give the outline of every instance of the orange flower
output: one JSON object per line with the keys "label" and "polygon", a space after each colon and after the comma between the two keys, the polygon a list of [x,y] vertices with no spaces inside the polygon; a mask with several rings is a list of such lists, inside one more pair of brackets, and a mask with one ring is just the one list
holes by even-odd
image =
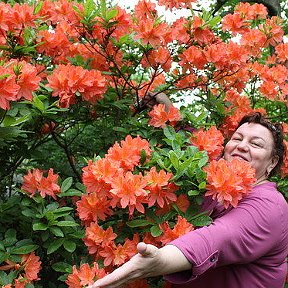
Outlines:
{"label": "orange flower", "polygon": [[288,60],[288,43],[282,43],[278,45],[275,48],[276,53],[281,62],[283,62],[283,63]]}
{"label": "orange flower", "polygon": [[155,20],[150,18],[142,19],[144,18],[142,18],[137,25],[134,30],[136,33],[135,38],[137,39],[141,39],[144,44],[149,44],[154,47],[161,44],[166,43],[166,38],[169,33],[170,33],[170,29],[166,23],[159,23],[157,24]]}
{"label": "orange flower", "polygon": [[141,63],[142,63],[143,67],[148,67],[152,66],[155,70],[160,66],[162,67],[164,71],[169,71],[170,67],[171,69],[172,59],[170,53],[168,49],[163,47],[159,47],[158,50],[150,50],[146,55],[145,53],[146,59],[144,57]]}
{"label": "orange flower", "polygon": [[166,9],[168,9],[172,11],[173,8],[179,9],[180,8],[191,8],[191,4],[192,2],[196,2],[198,0],[158,0],[158,4],[160,5],[164,5]]}
{"label": "orange flower", "polygon": [[76,13],[74,8],[73,7],[78,5],[74,2],[70,2],[69,0],[61,0],[57,1],[49,0],[44,0],[43,3],[42,9],[40,10],[39,14],[50,21],[54,24],[58,24],[59,22],[64,21],[68,23],[72,26],[79,27],[80,25],[80,20]]}
{"label": "orange flower", "polygon": [[133,170],[135,166],[140,163],[141,155],[141,151],[144,150],[148,159],[151,154],[151,149],[148,141],[138,136],[133,139],[129,134],[120,144],[116,143],[108,150],[106,157],[108,161],[116,162],[119,166],[125,170]]}
{"label": "orange flower", "polygon": [[250,30],[242,35],[240,42],[241,46],[249,50],[252,56],[256,56],[260,53],[261,49],[267,46],[268,45],[267,38],[267,37],[264,32],[261,31],[257,29],[250,29]]}
{"label": "orange flower", "polygon": [[39,44],[37,47],[37,51],[40,53],[44,53],[49,56],[54,57],[59,57],[60,55],[64,55],[68,52],[71,45],[68,38],[62,30],[56,28],[54,32],[51,32],[47,30],[40,30],[38,34],[39,40],[38,39]]}
{"label": "orange flower", "polygon": [[56,199],[56,195],[60,193],[60,186],[57,184],[58,180],[58,174],[54,174],[52,168],[50,168],[46,178],[43,174],[44,172],[38,169],[34,169],[27,172],[29,173],[23,177],[23,183],[21,189],[28,193],[32,198],[34,195],[38,190],[40,194],[43,199],[47,195],[51,196],[54,199]]}
{"label": "orange flower", "polygon": [[189,207],[190,206],[190,202],[187,195],[183,194],[180,194],[175,203],[178,208],[183,212],[185,213]]}
{"label": "orange flower", "polygon": [[86,188],[87,193],[91,193],[96,192],[99,198],[106,197],[108,193],[111,188],[110,181],[115,177],[118,172],[119,174],[121,170],[119,162],[109,160],[108,158],[103,158],[93,162],[90,159],[87,166],[83,168],[82,181]]}
{"label": "orange flower", "polygon": [[139,236],[135,233],[132,240],[126,239],[125,238],[125,242],[123,245],[119,244],[116,246],[114,242],[112,242],[104,247],[99,251],[99,255],[103,257],[104,259],[104,266],[114,265],[119,266],[126,262],[128,260],[134,255],[137,253],[137,244],[139,241]]}
{"label": "orange flower", "polygon": [[110,245],[111,242],[116,239],[117,235],[113,231],[112,227],[109,227],[105,230],[100,227],[97,223],[91,223],[89,227],[86,228],[86,231],[84,241],[85,245],[88,247],[89,254],[94,254],[98,251],[98,246],[100,246],[104,247]]}
{"label": "orange flower", "polygon": [[144,19],[150,18],[152,19],[157,15],[156,4],[148,0],[141,0],[135,5],[134,12],[135,18],[139,21],[143,20]]}
{"label": "orange flower", "polygon": [[192,224],[187,221],[188,220],[180,216],[178,216],[177,221],[173,229],[171,229],[168,223],[168,222],[161,224],[161,230],[163,231],[163,235],[162,235],[158,237],[162,244],[164,245],[172,241],[189,232],[194,230],[194,228]]}
{"label": "orange flower", "polygon": [[80,200],[76,202],[77,210],[79,214],[79,218],[84,221],[87,224],[93,221],[95,221],[94,222],[98,220],[98,218],[102,220],[106,220],[107,217],[113,215],[113,211],[110,209],[111,203],[106,197],[104,198],[99,198],[96,192],[86,195],[82,195]]}
{"label": "orange flower", "polygon": [[239,201],[249,193],[252,188],[252,184],[256,181],[255,176],[255,170],[251,168],[250,163],[239,159],[234,159],[231,161],[227,161],[223,159],[218,160],[220,161],[213,160],[210,164],[203,169],[207,174],[207,181],[208,183],[206,187],[207,189],[205,196],[209,196],[211,195],[213,199],[216,199],[226,207],[227,209],[229,205],[236,207]]}
{"label": "orange flower", "polygon": [[153,206],[156,202],[162,209],[164,207],[165,201],[167,205],[168,204],[177,200],[177,197],[175,193],[178,187],[172,183],[167,182],[173,177],[173,173],[166,173],[163,169],[158,172],[157,172],[155,167],[152,167],[149,172],[145,175],[145,178],[148,184],[149,185],[145,188],[151,192],[148,195],[148,205],[149,207]]}
{"label": "orange flower", "polygon": [[129,171],[127,173],[120,175],[114,179],[111,183],[112,189],[109,191],[115,196],[112,200],[112,207],[115,207],[118,202],[122,208],[129,207],[129,215],[133,214],[135,208],[140,212],[145,213],[143,205],[146,201],[147,193],[144,189],[146,187],[147,183],[146,179],[140,174],[136,176]]}
{"label": "orange flower", "polygon": [[199,129],[198,131],[194,132],[191,138],[190,139],[192,144],[196,146],[201,151],[207,151],[210,160],[214,160],[221,156],[221,155],[223,151],[224,138],[221,132],[214,126],[213,126],[206,131],[202,130],[204,129]]}
{"label": "orange flower", "polygon": [[29,254],[27,254],[22,256],[22,258],[21,262],[24,267],[25,277],[26,278],[30,281],[39,280],[38,274],[41,268],[41,264],[40,257],[35,255],[35,253],[33,252]]}
{"label": "orange flower", "polygon": [[282,28],[283,21],[281,18],[274,16],[270,17],[272,18],[267,19],[265,24],[261,27],[259,27],[263,29],[263,31],[267,37],[267,43],[273,46],[275,46],[279,44],[283,41],[284,31],[283,26]]}
{"label": "orange flower", "polygon": [[82,264],[78,270],[74,265],[72,269],[73,269],[72,274],[69,274],[66,281],[64,282],[71,288],[81,288],[85,286],[93,284],[96,280],[102,278],[107,274],[103,268],[100,269],[97,263],[94,263],[92,267],[90,267],[87,263]]}
{"label": "orange flower", "polygon": [[267,8],[262,4],[255,4],[243,3],[239,3],[235,8],[235,12],[240,14],[241,16],[247,20],[254,20],[258,18],[259,19],[264,19],[267,17],[268,13]]}
{"label": "orange flower", "polygon": [[34,21],[36,20],[36,16],[34,13],[34,7],[27,4],[22,4],[16,3],[11,10],[11,14],[9,16],[9,26],[11,30],[21,30],[25,27],[30,26],[30,27],[34,27],[35,25]]}
{"label": "orange flower", "polygon": [[238,13],[230,14],[230,13],[226,15],[225,15],[222,20],[222,29],[225,31],[231,31],[233,35],[236,35],[238,33],[242,34],[247,31],[248,31],[247,24],[248,24],[242,16]]}
{"label": "orange flower", "polygon": [[[183,67],[184,64],[184,70],[188,69],[190,65],[194,65],[195,67],[202,70],[207,62],[205,55],[201,49],[195,46],[191,46],[183,52],[181,56],[182,57],[182,61],[181,59],[180,63]],[[192,68],[188,70],[193,70]]]}
{"label": "orange flower", "polygon": [[0,89],[1,93],[0,102],[0,108],[7,110],[10,108],[10,101],[14,101],[18,100],[18,92],[20,88],[20,86],[16,84],[16,78],[12,70],[7,68],[5,68],[2,66],[0,66]]}
{"label": "orange flower", "polygon": [[148,113],[151,118],[148,124],[155,127],[159,127],[163,128],[165,127],[167,122],[169,122],[173,126],[176,122],[181,120],[181,115],[179,109],[173,106],[169,107],[168,111],[165,110],[165,105],[163,104],[159,104],[153,106],[152,110]]}
{"label": "orange flower", "polygon": [[93,70],[89,71],[79,66],[74,66],[69,64],[67,65],[60,65],[53,71],[52,75],[47,77],[48,82],[48,86],[54,90],[52,96],[60,96],[60,107],[68,107],[72,104],[76,102],[76,91],[82,94],[83,99],[94,104],[100,99],[103,98],[103,95],[106,89],[105,84],[105,77],[101,75],[100,71]]}

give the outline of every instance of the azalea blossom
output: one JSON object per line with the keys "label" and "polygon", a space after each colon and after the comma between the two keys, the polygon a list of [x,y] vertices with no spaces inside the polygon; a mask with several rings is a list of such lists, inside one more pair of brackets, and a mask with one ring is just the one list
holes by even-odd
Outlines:
{"label": "azalea blossom", "polygon": [[54,174],[53,170],[51,167],[48,171],[46,178],[44,175],[44,171],[38,170],[40,169],[35,169],[28,171],[28,174],[23,177],[23,181],[21,189],[27,193],[30,194],[30,198],[34,196],[36,192],[39,192],[42,198],[45,198],[47,195],[53,197],[51,198],[56,199],[57,194],[61,193],[60,187],[57,183],[59,178],[58,174]]}
{"label": "azalea blossom", "polygon": [[194,230],[194,228],[192,224],[188,222],[186,218],[184,218],[179,215],[177,218],[177,221],[172,230],[167,222],[163,222],[165,223],[161,224],[161,230],[163,231],[163,235],[162,235],[158,237],[159,242],[160,240],[163,246],[164,245],[172,241],[189,232]]}
{"label": "azalea blossom", "polygon": [[173,126],[177,122],[181,120],[181,115],[179,109],[173,106],[169,107],[168,111],[164,110],[166,109],[164,104],[159,104],[153,106],[152,110],[148,113],[151,118],[149,121],[149,125],[156,127],[159,127],[164,128],[168,122],[169,123]]}
{"label": "azalea blossom", "polygon": [[222,158],[218,161],[214,160],[207,165],[204,170],[207,174],[207,183],[206,187],[207,191],[204,196],[212,196],[212,198],[223,204],[226,209],[230,205],[236,207],[241,199],[244,197],[251,191],[252,187],[256,180],[255,175],[255,169],[252,168],[248,162],[236,158],[231,161],[227,161]]}
{"label": "azalea blossom", "polygon": [[64,282],[71,288],[81,288],[84,286],[91,285],[98,279],[102,278],[107,274],[104,268],[99,268],[98,264],[95,262],[91,268],[89,264],[85,263],[80,266],[78,270],[75,265],[73,267],[72,274],[69,274],[66,281]]}
{"label": "azalea blossom", "polygon": [[138,136],[133,138],[132,136],[128,135],[125,139],[120,142],[120,144],[116,142],[108,151],[107,155],[105,156],[108,161],[116,162],[118,166],[126,170],[133,170],[135,166],[139,164],[141,159],[141,151],[144,150],[148,160],[151,154],[151,149],[148,141]]}
{"label": "azalea blossom", "polygon": [[212,127],[205,131],[202,129],[197,130],[199,131],[194,132],[191,138],[190,139],[191,143],[197,147],[200,151],[207,151],[210,160],[214,160],[221,156],[222,153],[224,148],[223,146],[224,142],[224,138],[221,132],[214,126],[212,126]]}

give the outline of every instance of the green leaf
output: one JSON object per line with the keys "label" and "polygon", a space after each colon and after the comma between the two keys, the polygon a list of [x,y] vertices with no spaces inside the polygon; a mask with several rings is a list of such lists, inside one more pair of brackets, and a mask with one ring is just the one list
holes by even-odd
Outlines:
{"label": "green leaf", "polygon": [[161,235],[162,233],[162,231],[158,225],[156,226],[152,226],[150,229],[151,234],[153,237],[157,237]]}
{"label": "green leaf", "polygon": [[55,225],[62,227],[72,227],[79,226],[79,224],[73,221],[60,221]]}
{"label": "green leaf", "polygon": [[4,118],[3,122],[2,122],[4,127],[7,127],[16,126],[25,122],[29,120],[31,116],[29,115],[31,114],[28,114],[18,118],[12,117],[8,115]]}
{"label": "green leaf", "polygon": [[84,193],[79,190],[75,189],[69,189],[68,191],[60,193],[60,194],[57,195],[60,197],[69,197],[76,196],[80,196]]}
{"label": "green leaf", "polygon": [[127,225],[128,226],[132,228],[139,227],[147,226],[150,225],[154,225],[154,223],[148,220],[142,219],[144,220],[138,219],[140,220],[136,219],[138,220],[133,220],[126,223]]}
{"label": "green leaf", "polygon": [[34,211],[30,209],[23,209],[21,213],[25,216],[31,218],[35,218],[35,211]]}
{"label": "green leaf", "polygon": [[61,186],[61,192],[63,193],[65,192],[71,187],[73,182],[73,178],[71,177],[67,177],[69,178],[66,178],[63,182]]}
{"label": "green leaf", "polygon": [[27,254],[35,250],[40,246],[36,245],[27,245],[25,246],[12,248],[10,252],[10,253],[15,254]]}
{"label": "green leaf", "polygon": [[60,238],[62,239],[57,239],[50,243],[49,244],[47,250],[47,254],[49,254],[53,253],[59,249],[63,244],[65,240],[66,239]]}
{"label": "green leaf", "polygon": [[163,128],[163,132],[167,139],[168,138],[170,140],[174,140],[175,138],[175,132],[174,128],[168,125]]}
{"label": "green leaf", "polygon": [[204,182],[201,182],[198,186],[199,189],[205,189],[206,187],[206,181],[202,181]]}
{"label": "green leaf", "polygon": [[74,242],[67,240],[63,243],[63,245],[66,250],[67,251],[71,253],[72,253],[74,252],[76,248],[76,244]]}
{"label": "green leaf", "polygon": [[42,231],[40,230],[44,231],[47,230],[48,226],[49,225],[39,222],[35,223],[34,223],[32,227],[33,231],[40,231],[38,230]]}
{"label": "green leaf", "polygon": [[53,226],[51,227],[49,227],[49,229],[55,236],[60,237],[64,237],[64,234],[62,230],[61,229],[61,228]]}
{"label": "green leaf", "polygon": [[210,20],[209,20],[207,24],[212,28],[213,28],[218,24],[220,23],[222,18],[220,17],[222,16],[218,16],[214,17]]}
{"label": "green leaf", "polygon": [[16,230],[11,228],[12,229],[8,229],[5,233],[5,238],[12,238],[16,239]]}
{"label": "green leaf", "polygon": [[212,218],[207,215],[203,215],[202,213],[202,215],[194,217],[193,218],[190,222],[195,226],[201,227],[209,225],[212,223]]}
{"label": "green leaf", "polygon": [[70,264],[63,262],[57,262],[52,265],[52,269],[57,272],[70,273],[72,272],[72,266]]}
{"label": "green leaf", "polygon": [[44,103],[40,100],[40,97],[36,96],[33,98],[33,106],[35,107],[42,112],[44,112],[45,108],[45,107]]}
{"label": "green leaf", "polygon": [[147,158],[147,154],[145,150],[143,148],[140,153],[140,162],[142,166],[145,162]]}
{"label": "green leaf", "polygon": [[43,4],[43,1],[38,1],[35,3],[37,3],[34,8],[33,14],[36,15],[39,13],[42,8]]}
{"label": "green leaf", "polygon": [[[3,243],[4,242],[0,242],[0,249],[1,251],[5,251],[5,247]],[[1,262],[1,261],[0,260],[0,262]]]}
{"label": "green leaf", "polygon": [[187,192],[188,196],[194,196],[199,195],[200,191],[198,190],[190,190]]}
{"label": "green leaf", "polygon": [[179,160],[175,152],[174,151],[170,151],[169,156],[169,158],[172,164],[175,169],[178,169],[179,165]]}
{"label": "green leaf", "polygon": [[56,219],[60,217],[67,216],[68,216],[73,209],[74,208],[68,207],[63,207],[59,208],[54,211],[53,212],[53,218]]}
{"label": "green leaf", "polygon": [[106,17],[106,21],[108,21],[116,17],[118,13],[118,10],[116,9],[112,9],[108,11],[107,10]]}

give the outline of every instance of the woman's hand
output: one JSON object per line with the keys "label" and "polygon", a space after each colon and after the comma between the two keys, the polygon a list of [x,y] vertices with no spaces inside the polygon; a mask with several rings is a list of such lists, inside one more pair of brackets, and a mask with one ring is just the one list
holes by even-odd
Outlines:
{"label": "woman's hand", "polygon": [[165,93],[161,92],[162,93],[156,93],[148,92],[147,94],[142,101],[143,101],[148,108],[152,108],[155,105],[160,104],[164,104],[165,106],[165,110],[167,110],[167,112],[172,105],[173,107],[173,104]]}
{"label": "woman's hand", "polygon": [[119,268],[113,271],[112,273],[97,281],[92,285],[87,288],[99,288],[97,287],[115,288],[120,287],[127,283],[137,279],[156,276],[167,274],[189,269],[191,268],[191,264],[187,260],[180,250],[174,246],[170,245],[164,247],[159,249],[155,246],[141,242],[137,245],[138,253],[134,256],[127,262]]}

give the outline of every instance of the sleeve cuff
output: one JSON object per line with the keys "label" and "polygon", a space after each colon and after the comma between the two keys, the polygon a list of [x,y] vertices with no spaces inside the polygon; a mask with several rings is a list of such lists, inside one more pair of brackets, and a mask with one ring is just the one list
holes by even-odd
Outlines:
{"label": "sleeve cuff", "polygon": [[209,269],[215,267],[218,260],[219,253],[220,252],[216,251],[210,255],[201,263],[197,265],[196,265],[192,263],[192,269],[167,275],[164,276],[164,279],[174,284],[186,284],[196,279],[197,277],[198,276],[202,274]]}

